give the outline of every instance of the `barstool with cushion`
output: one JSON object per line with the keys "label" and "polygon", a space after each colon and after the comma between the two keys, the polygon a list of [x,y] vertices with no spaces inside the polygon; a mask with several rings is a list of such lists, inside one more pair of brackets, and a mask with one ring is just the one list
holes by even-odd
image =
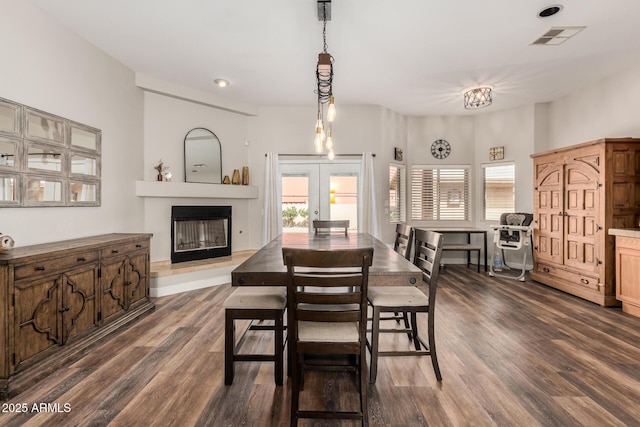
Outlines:
{"label": "barstool with cushion", "polygon": [[[286,296],[286,286],[246,286],[239,287],[222,303],[225,310],[225,385],[232,384],[234,376],[234,362],[255,361],[269,361],[274,362],[274,376],[276,385],[283,385],[284,323],[284,315],[287,303]],[[274,331],[274,350],[272,354],[244,354],[239,351],[249,330],[265,330]],[[236,345],[235,320],[252,320]],[[273,321],[273,325],[264,325],[254,324],[254,321],[264,321],[267,320]]]}
{"label": "barstool with cushion", "polygon": [[[291,402],[291,425],[296,427],[298,418],[329,419],[357,419],[364,425],[368,425],[367,392],[366,346],[367,290],[369,269],[373,256],[373,248],[330,250],[314,250],[283,247],[282,251],[288,274],[288,335],[292,377]],[[324,410],[300,410],[299,405],[299,395],[304,379],[303,374],[306,369],[352,370],[353,365],[336,364],[335,356],[350,356],[354,362],[359,395],[359,410],[347,411],[329,407]],[[318,364],[318,355],[328,359],[327,363]]]}
{"label": "barstool with cushion", "polygon": [[[417,356],[430,355],[437,381],[442,379],[437,359],[434,330],[436,290],[443,240],[442,234],[430,231],[415,229],[415,251],[414,262],[423,272],[423,283],[430,288],[427,295],[416,286],[386,286],[369,287],[368,298],[373,310],[371,341],[367,343],[371,353],[370,382],[375,383],[377,376],[378,358],[389,356]],[[401,330],[380,330],[381,313],[402,312],[411,313],[411,326],[414,349],[387,351],[379,351],[379,334],[385,332],[405,332]],[[417,316],[421,312],[428,312],[428,346],[419,334]]]}
{"label": "barstool with cushion", "polygon": [[[394,251],[408,260],[411,260],[411,256],[414,240],[414,228],[406,224],[397,224],[396,229],[396,236],[394,242]],[[402,313],[394,312],[393,315],[386,317],[381,317],[380,320],[394,320],[399,324],[401,319],[404,324],[404,329],[397,329],[399,328],[379,330],[381,332],[393,332],[398,331],[407,333],[410,340],[412,339],[411,331],[407,313]],[[377,292],[389,292],[388,286],[383,289],[382,288]],[[369,287],[369,292],[373,292],[370,290],[374,287]]]}

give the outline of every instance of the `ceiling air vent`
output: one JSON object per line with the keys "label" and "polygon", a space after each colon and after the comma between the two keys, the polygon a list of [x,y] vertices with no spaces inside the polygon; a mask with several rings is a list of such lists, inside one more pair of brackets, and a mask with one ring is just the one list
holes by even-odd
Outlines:
{"label": "ceiling air vent", "polygon": [[536,45],[557,45],[561,44],[573,36],[585,29],[587,27],[581,26],[575,27],[553,27],[540,37],[531,44]]}

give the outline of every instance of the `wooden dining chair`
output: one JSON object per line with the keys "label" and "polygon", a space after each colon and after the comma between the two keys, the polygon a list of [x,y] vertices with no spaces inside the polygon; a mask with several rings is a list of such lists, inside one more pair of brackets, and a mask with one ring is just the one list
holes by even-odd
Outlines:
{"label": "wooden dining chair", "polygon": [[[274,379],[276,385],[283,385],[283,359],[285,339],[284,315],[286,307],[286,286],[243,286],[238,288],[222,303],[225,310],[225,372],[224,379],[225,385],[231,385],[234,377],[234,362],[266,361],[274,362]],[[239,353],[248,332],[255,331],[274,331],[274,344],[273,353],[269,354],[261,353]],[[236,344],[235,320],[251,320],[244,332]],[[261,323],[265,321],[271,321],[271,324]]]}
{"label": "wooden dining chair", "polygon": [[[436,377],[439,382],[442,378],[437,359],[434,329],[436,292],[443,241],[442,234],[425,230],[415,229],[414,264],[422,270],[423,282],[428,288],[427,295],[416,286],[379,286],[369,288],[368,295],[369,302],[373,309],[371,340],[366,343],[371,353],[370,382],[375,383],[377,377],[378,357],[397,356],[430,356]],[[390,332],[394,333],[406,331],[401,329],[386,330],[380,328],[381,313],[398,312],[411,313],[411,331],[414,349],[409,348],[397,350],[380,350],[380,333]],[[421,337],[418,330],[417,315],[420,311],[428,313],[428,345]]]}
{"label": "wooden dining chair", "polygon": [[[299,418],[326,419],[359,419],[363,425],[368,425],[367,402],[366,332],[368,276],[373,256],[373,248],[326,250],[297,249],[284,247],[282,251],[288,274],[287,292],[288,304],[288,336],[292,377],[291,404],[291,425],[296,426]],[[347,411],[327,408],[323,411],[301,410],[299,406],[299,395],[302,388],[305,369],[316,369],[345,370],[348,366],[335,364],[335,358],[329,366],[312,363],[311,356],[323,356],[350,355],[355,362],[355,370],[360,401],[359,410]]]}
{"label": "wooden dining chair", "polygon": [[[414,228],[406,224],[397,224],[396,229],[396,234],[393,250],[408,260],[411,260],[412,251],[414,240]],[[407,334],[410,341],[412,338],[411,330],[407,313],[394,312],[393,315],[379,318],[381,321],[388,320],[395,320],[398,325],[402,320],[404,324],[404,330]],[[380,332],[391,332],[385,329]],[[373,287],[369,287],[369,293]],[[383,292],[386,290],[382,289],[379,291]],[[396,327],[394,331],[398,330]]]}
{"label": "wooden dining chair", "polygon": [[337,229],[344,230],[344,235],[347,236],[348,234],[348,229],[350,224],[350,220],[313,220],[313,225],[316,235],[319,234],[328,232],[329,234],[332,230]]}

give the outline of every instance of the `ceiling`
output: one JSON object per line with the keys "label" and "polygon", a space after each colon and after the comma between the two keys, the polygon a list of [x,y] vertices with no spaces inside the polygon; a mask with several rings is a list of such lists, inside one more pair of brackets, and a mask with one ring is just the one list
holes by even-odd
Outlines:
{"label": "ceiling", "polygon": [[[540,102],[551,101],[638,62],[640,51],[635,45],[640,38],[640,0],[560,0],[564,10],[549,18],[538,18],[538,12],[554,1],[474,0],[333,0],[326,31],[328,51],[334,58],[334,93],[337,104],[380,105],[405,115],[461,115],[475,113],[463,107],[462,89],[482,84],[494,86],[493,105],[474,112],[489,112]],[[318,21],[316,0],[30,0],[35,4],[87,40],[136,72],[255,106],[295,106],[315,104],[315,69],[318,55],[322,50],[322,22]],[[553,26],[586,26],[585,30],[560,46],[530,45]],[[223,90],[212,83],[217,78],[228,79],[232,84]]]}

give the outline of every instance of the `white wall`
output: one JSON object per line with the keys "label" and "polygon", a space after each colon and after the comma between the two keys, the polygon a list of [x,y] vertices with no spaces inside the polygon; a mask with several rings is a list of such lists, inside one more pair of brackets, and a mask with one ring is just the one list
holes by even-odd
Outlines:
{"label": "white wall", "polygon": [[[214,132],[221,142],[222,160],[222,174],[232,176],[233,170],[249,165],[249,156],[250,146],[244,145],[247,138],[247,116],[200,104],[150,92],[144,92],[144,180],[151,181],[156,180],[157,171],[153,168],[161,158],[172,173],[172,181],[184,182],[184,138],[191,129],[198,127],[204,127]],[[144,198],[144,230],[154,234],[151,249],[151,261],[170,260],[171,247],[170,225],[171,205],[232,205],[232,245],[234,251],[260,248],[260,212],[251,212],[249,200],[242,199],[186,198]],[[260,185],[260,178],[250,169],[250,185]]]}
{"label": "white wall", "polygon": [[549,134],[550,148],[556,148],[608,137],[640,137],[640,62],[635,65],[608,77],[581,90],[550,103],[549,110]]}
{"label": "white wall", "polygon": [[0,72],[0,96],[10,100],[98,128],[102,130],[102,207],[0,208],[0,232],[11,235],[19,246],[111,232],[139,232],[143,230],[142,202],[135,195],[134,180],[142,178],[142,91],[134,86],[134,73],[54,21],[27,0],[0,0],[0,50],[2,57]]}
{"label": "white wall", "polygon": [[[393,146],[406,147],[406,118],[379,106],[350,106],[338,105],[337,117],[333,125],[333,137],[336,154],[360,154],[364,152],[372,152],[376,154],[374,162],[378,212],[384,212],[384,202],[389,198],[385,188],[388,177],[388,166],[393,157]],[[298,154],[314,154],[314,146],[316,106],[301,106],[299,107],[260,107],[258,116],[249,118],[250,166],[261,178],[264,174],[264,153],[271,152]],[[385,222],[383,215],[379,218],[383,241],[392,241],[395,226]],[[252,209],[252,215],[261,212],[264,188],[260,188],[260,201],[255,201]],[[255,221],[261,221],[261,216],[255,216]]]}

